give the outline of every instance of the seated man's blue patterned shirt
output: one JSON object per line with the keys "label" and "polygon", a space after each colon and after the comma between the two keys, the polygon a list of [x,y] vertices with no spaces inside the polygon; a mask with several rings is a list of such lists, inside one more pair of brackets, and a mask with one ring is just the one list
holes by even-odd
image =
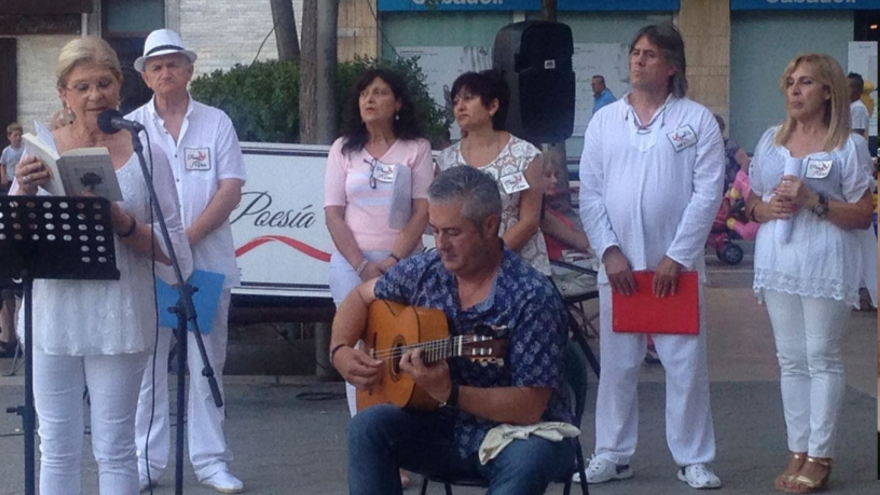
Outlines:
{"label": "seated man's blue patterned shirt", "polygon": [[[437,251],[416,255],[403,260],[380,278],[375,287],[375,295],[380,299],[392,300],[408,305],[440,309],[446,314],[451,325],[450,333],[454,335],[472,334],[485,335],[494,332],[490,326],[506,328],[494,331],[496,337],[509,339],[509,353],[502,367],[491,364],[484,366],[464,358],[451,358],[449,364],[452,380],[461,385],[482,388],[505,387],[548,387],[554,389],[541,421],[572,421],[571,407],[564,392],[564,351],[567,344],[566,310],[557,292],[548,278],[530,266],[518,255],[505,247],[500,268],[489,296],[482,302],[465,310],[461,309],[455,277],[443,265]],[[476,454],[487,432],[499,424],[456,409],[444,408],[439,411],[453,422],[452,430],[462,458]]]}

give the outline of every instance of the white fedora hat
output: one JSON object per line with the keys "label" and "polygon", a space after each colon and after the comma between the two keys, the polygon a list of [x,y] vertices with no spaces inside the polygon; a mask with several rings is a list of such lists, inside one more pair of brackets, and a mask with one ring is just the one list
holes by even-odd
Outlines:
{"label": "white fedora hat", "polygon": [[183,53],[193,64],[197,58],[196,53],[185,49],[179,35],[174,31],[167,29],[158,29],[150,33],[145,42],[143,55],[135,60],[134,67],[138,72],[143,72],[146,60],[151,57],[166,55],[174,53]]}

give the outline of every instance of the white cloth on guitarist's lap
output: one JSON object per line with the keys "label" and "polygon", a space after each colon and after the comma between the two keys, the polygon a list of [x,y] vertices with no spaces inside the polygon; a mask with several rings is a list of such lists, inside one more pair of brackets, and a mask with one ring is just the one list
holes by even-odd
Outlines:
{"label": "white cloth on guitarist's lap", "polygon": [[479,460],[483,466],[495,458],[512,442],[519,439],[524,440],[533,435],[555,442],[561,441],[565,438],[577,437],[581,432],[577,427],[565,422],[543,422],[535,424],[522,426],[502,424],[491,429],[486,435],[479,449]]}

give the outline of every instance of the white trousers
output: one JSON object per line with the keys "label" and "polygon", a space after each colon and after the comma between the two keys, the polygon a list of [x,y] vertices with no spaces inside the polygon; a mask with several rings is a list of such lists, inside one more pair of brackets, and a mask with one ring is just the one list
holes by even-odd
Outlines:
{"label": "white trousers", "polygon": [[[356,271],[340,253],[334,251],[331,256],[330,265],[330,274],[329,283],[332,297],[337,308],[353,289],[357,287],[362,282]],[[350,414],[351,418],[357,413],[356,400],[356,388],[352,385],[346,382],[346,396]],[[380,262],[389,257],[391,251],[363,251],[365,259],[375,262]],[[358,346],[362,345],[359,341]]]}
{"label": "white trousers", "polygon": [[[147,458],[149,458],[150,480],[157,481],[168,466],[170,454],[170,429],[167,361],[169,356],[172,333],[171,328],[160,328],[154,369],[152,355],[148,361],[141,386],[137,412],[136,431],[138,466],[142,476],[147,477]],[[232,455],[227,446],[224,433],[225,407],[219,408],[215,406],[207,379],[202,374],[203,364],[192,332],[188,331],[187,367],[189,371],[189,380],[187,394],[187,447],[196,476],[200,481],[228,468]],[[220,298],[210,334],[201,336],[222,396],[223,382],[222,376],[227,354],[228,318],[231,290],[224,289]],[[177,418],[179,428],[183,423],[182,418]],[[153,399],[155,404],[150,426]]]}
{"label": "white trousers", "polygon": [[[703,293],[700,287],[700,332],[698,336],[653,334],[655,346],[666,373],[666,411],[665,418],[667,443],[674,460],[680,466],[711,462],[715,456],[715,438],[710,406]],[[618,465],[627,465],[636,449],[638,434],[639,411],[637,390],[640,370],[646,353],[647,334],[613,333],[612,328],[612,310],[610,284],[599,284],[600,308],[600,348],[602,369],[599,382],[596,410],[596,442],[595,455],[606,459]]]}
{"label": "white trousers", "polygon": [[764,291],[764,298],[773,328],[781,374],[780,382],[789,449],[793,452],[806,452],[813,457],[833,457],[837,426],[843,402],[846,385],[841,350],[841,338],[852,308],[844,302],[828,299],[818,299],[778,292]]}
{"label": "white trousers", "polygon": [[39,420],[40,452],[40,494],[45,495],[79,495],[81,491],[81,461],[84,438],[84,393],[87,386],[90,399],[92,448],[99,470],[99,494],[104,495],[137,495],[139,491],[134,429],[138,390],[148,354],[144,353],[107,356],[71,356],[49,355],[35,349],[33,359],[35,405]]}

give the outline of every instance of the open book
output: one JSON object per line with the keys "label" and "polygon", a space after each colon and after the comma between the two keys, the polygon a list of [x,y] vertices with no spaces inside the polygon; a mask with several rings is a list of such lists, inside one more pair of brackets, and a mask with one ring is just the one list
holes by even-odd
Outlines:
{"label": "open book", "polygon": [[49,182],[42,187],[49,193],[56,196],[81,196],[88,192],[105,198],[111,201],[122,201],[123,197],[108,149],[103,147],[99,148],[83,148],[72,150],[59,154],[33,134],[27,133],[22,138],[28,155],[37,157],[45,164],[49,171]]}

